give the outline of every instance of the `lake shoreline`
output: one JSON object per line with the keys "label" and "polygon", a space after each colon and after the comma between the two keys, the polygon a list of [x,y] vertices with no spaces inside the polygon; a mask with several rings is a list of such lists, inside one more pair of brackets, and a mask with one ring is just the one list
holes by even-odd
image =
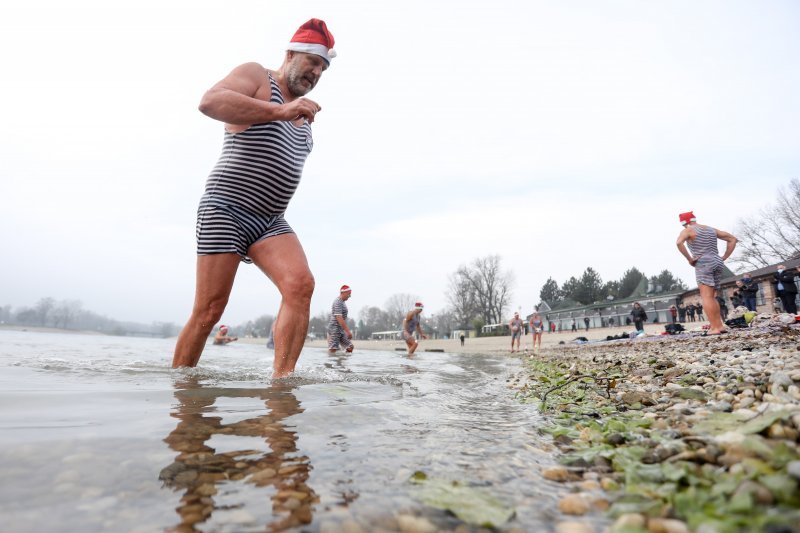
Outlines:
{"label": "lake shoreline", "polygon": [[599,343],[545,347],[541,353],[526,357],[527,368],[509,383],[523,401],[534,402],[550,420],[546,429],[561,452],[561,466],[543,470],[543,477],[569,485],[574,491],[559,502],[561,513],[577,517],[607,511],[616,522],[611,531],[694,531],[705,525],[711,531],[764,530],[768,525],[796,533],[800,517],[800,373],[800,326],[781,324],[776,317],[762,316],[758,327],[733,330],[722,336],[681,335]]}

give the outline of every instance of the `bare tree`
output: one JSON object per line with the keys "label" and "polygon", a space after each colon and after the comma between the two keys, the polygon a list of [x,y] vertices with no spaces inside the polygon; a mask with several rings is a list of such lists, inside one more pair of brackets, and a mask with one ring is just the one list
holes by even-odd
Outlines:
{"label": "bare tree", "polygon": [[761,209],[757,215],[739,220],[735,234],[739,240],[733,261],[744,267],[760,268],[800,256],[800,180],[794,178],[790,182],[787,190],[779,188],[777,202]]}
{"label": "bare tree", "polygon": [[54,324],[56,327],[60,327],[67,330],[73,323],[75,319],[82,309],[82,303],[77,300],[63,300],[53,310]]}
{"label": "bare tree", "polygon": [[55,300],[51,297],[47,297],[45,298],[41,298],[37,303],[35,307],[36,315],[37,315],[38,325],[43,327],[47,325],[47,321],[49,317],[53,311],[56,304]]}
{"label": "bare tree", "polygon": [[385,308],[391,322],[399,327],[402,323],[405,316],[410,310],[414,308],[414,304],[419,300],[418,296],[405,293],[399,293],[391,296],[385,303]]}
{"label": "bare tree", "polygon": [[449,288],[446,297],[451,307],[451,311],[455,322],[459,327],[466,328],[471,327],[472,320],[477,316],[477,309],[474,292],[469,279],[463,276],[458,271],[449,277]]}
{"label": "bare tree", "polygon": [[509,271],[503,272],[500,265],[500,255],[492,255],[476,259],[468,266],[461,266],[454,275],[470,288],[476,305],[476,311],[488,325],[503,322],[503,315],[510,302],[511,296],[511,291],[514,281],[513,273]]}
{"label": "bare tree", "polygon": [[395,323],[395,328],[392,328],[392,323],[387,313],[378,307],[372,306],[362,307],[359,314],[358,333],[358,337],[362,339],[368,339],[373,332],[380,331],[387,331],[399,327],[399,324]]}

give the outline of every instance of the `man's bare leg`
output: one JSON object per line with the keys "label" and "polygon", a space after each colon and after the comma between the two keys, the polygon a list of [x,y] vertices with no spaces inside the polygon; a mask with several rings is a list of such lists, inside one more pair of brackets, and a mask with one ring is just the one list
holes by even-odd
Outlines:
{"label": "man's bare leg", "polygon": [[273,377],[284,377],[293,372],[303,346],[308,329],[310,302],[313,293],[315,282],[308,265],[304,251],[296,235],[292,233],[275,236],[257,242],[248,248],[248,255],[253,261],[273,282],[281,293],[282,301],[275,325],[274,336],[275,352]]}
{"label": "man's bare leg", "polygon": [[418,346],[418,342],[412,337],[409,337],[406,341],[408,349],[408,355],[413,355]]}
{"label": "man's bare leg", "polygon": [[172,367],[193,367],[197,365],[206,343],[208,337],[214,326],[220,319],[228,301],[240,259],[238,254],[222,254],[202,255],[197,257],[195,300],[191,316],[179,335],[176,344]]}
{"label": "man's bare leg", "polygon": [[703,303],[703,308],[710,324],[708,332],[710,334],[717,334],[725,330],[721,317],[719,304],[715,298],[716,292],[715,288],[707,285],[699,284],[700,295]]}

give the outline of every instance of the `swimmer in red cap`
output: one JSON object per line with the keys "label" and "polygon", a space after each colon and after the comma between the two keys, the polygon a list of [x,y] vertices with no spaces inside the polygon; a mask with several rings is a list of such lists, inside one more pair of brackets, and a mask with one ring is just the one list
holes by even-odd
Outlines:
{"label": "swimmer in red cap", "polygon": [[218,345],[224,345],[238,340],[238,337],[228,336],[228,327],[225,325],[220,325],[218,331],[214,337],[213,344]]}
{"label": "swimmer in red cap", "polygon": [[344,348],[347,353],[351,353],[354,347],[351,341],[353,336],[347,324],[348,310],[347,306],[345,302],[350,298],[352,291],[348,285],[343,285],[340,289],[339,296],[332,302],[332,310],[327,333],[328,347],[329,353],[335,353],[340,347]]}
{"label": "swimmer in red cap", "polygon": [[254,263],[277,288],[282,298],[274,327],[273,378],[286,377],[294,371],[307,335],[314,280],[301,243],[284,216],[301,178],[305,162],[314,146],[311,124],[316,122],[322,106],[307,96],[315,88],[335,56],[333,36],[322,19],[310,19],[295,32],[285,49],[282,66],[270,70],[253,61],[239,65],[204,94],[199,106],[200,112],[224,125],[224,140],[219,162],[210,172],[197,213],[196,235],[197,245],[195,299],[191,314],[176,342],[172,367],[196,367],[202,354],[207,338],[222,315],[228,302],[240,262]]}
{"label": "swimmer in red cap", "polygon": [[[691,211],[679,214],[679,221],[684,227],[677,240],[677,247],[680,252],[695,269],[696,279],[705,312],[710,324],[707,335],[717,335],[725,332],[724,325],[721,318],[719,304],[716,298],[716,291],[719,287],[725,261],[733,252],[738,241],[736,237],[729,233],[708,226],[697,224],[695,215]],[[726,242],[726,250],[720,258],[717,246],[717,240],[722,240]]]}
{"label": "swimmer in red cap", "polygon": [[421,302],[416,302],[414,308],[407,313],[403,321],[402,328],[402,335],[407,345],[409,355],[413,355],[419,344],[415,337],[415,333],[419,334],[422,339],[427,339],[427,337],[422,330],[421,327],[420,315],[424,307]]}

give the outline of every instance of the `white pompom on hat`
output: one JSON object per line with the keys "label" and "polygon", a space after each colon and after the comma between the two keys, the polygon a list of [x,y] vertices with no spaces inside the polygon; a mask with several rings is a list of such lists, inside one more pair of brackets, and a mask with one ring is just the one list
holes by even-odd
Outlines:
{"label": "white pompom on hat", "polygon": [[320,56],[330,65],[331,59],[337,56],[333,47],[335,42],[333,36],[329,31],[324,21],[314,18],[312,18],[301,26],[295,33],[287,47],[287,50],[313,54]]}

